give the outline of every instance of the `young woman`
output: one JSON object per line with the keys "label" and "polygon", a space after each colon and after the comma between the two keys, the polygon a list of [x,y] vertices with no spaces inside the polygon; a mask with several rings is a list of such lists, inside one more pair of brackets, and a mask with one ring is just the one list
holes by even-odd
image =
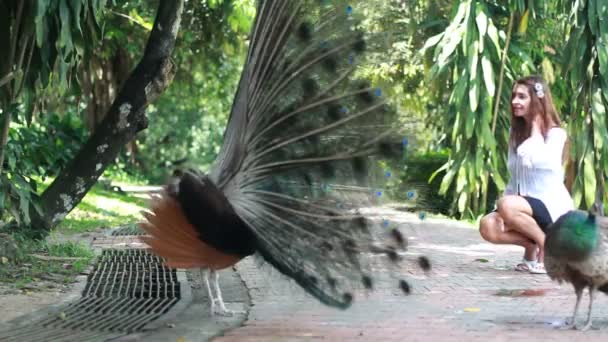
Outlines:
{"label": "young woman", "polygon": [[543,79],[537,76],[529,76],[516,81],[513,87],[511,99],[512,116],[508,152],[508,165],[510,179],[503,195],[497,202],[497,209],[482,218],[480,222],[480,233],[485,240],[498,244],[515,244],[525,248],[523,262],[516,266],[516,270],[534,273],[545,273],[543,260],[544,254],[545,229],[560,216],[574,208],[573,201],[564,184],[564,174],[563,161],[565,144],[567,139],[566,131],[560,127],[560,120],[553,103],[549,89]]}

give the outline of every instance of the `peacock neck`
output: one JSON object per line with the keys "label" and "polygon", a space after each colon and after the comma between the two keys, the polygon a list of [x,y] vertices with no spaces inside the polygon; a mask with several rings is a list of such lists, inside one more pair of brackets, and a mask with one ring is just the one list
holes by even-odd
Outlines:
{"label": "peacock neck", "polygon": [[597,226],[595,220],[595,216],[589,214],[589,217],[583,221],[577,221],[570,224],[566,224],[566,229],[562,231],[563,236],[560,240],[563,245],[564,250],[569,254],[569,257],[575,260],[579,258],[583,258],[593,251],[597,245],[598,236],[597,235]]}

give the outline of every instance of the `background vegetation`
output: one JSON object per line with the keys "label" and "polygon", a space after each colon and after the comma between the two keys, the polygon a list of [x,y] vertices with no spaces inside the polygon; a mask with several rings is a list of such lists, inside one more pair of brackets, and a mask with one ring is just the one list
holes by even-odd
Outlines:
{"label": "background vegetation", "polygon": [[[599,0],[470,0],[456,1],[440,0],[390,1],[370,0],[357,9],[365,12],[370,30],[380,28],[390,31],[388,52],[377,57],[377,67],[368,70],[369,76],[389,94],[400,111],[400,122],[408,149],[401,162],[386,166],[396,175],[386,189],[396,201],[407,200],[409,189],[418,189],[420,207],[456,218],[473,219],[486,212],[506,184],[506,146],[510,116],[510,92],[513,79],[533,73],[543,75],[550,85],[564,124],[572,136],[568,173],[574,181],[571,189],[578,206],[584,208],[606,196],[604,180],[608,169],[608,139],[606,106],[608,97],[608,12]],[[153,29],[159,1],[39,0],[31,2],[0,0],[0,45],[10,47],[0,52],[0,121],[3,129],[0,144],[0,218],[6,231],[33,229],[31,216],[45,207],[41,196],[48,184],[64,170],[101,123],[129,74],[144,54],[146,43]],[[175,65],[173,82],[156,101],[147,107],[148,126],[124,146],[102,175],[106,181],[146,185],[162,183],[175,167],[189,164],[206,170],[218,151],[247,47],[247,38],[255,12],[254,0],[186,0],[172,57]],[[56,229],[81,231],[96,226],[110,226],[133,221],[138,215],[107,211],[102,215],[82,214],[99,207],[96,195],[115,196],[110,188],[98,185]],[[126,203],[142,205],[135,197]]]}

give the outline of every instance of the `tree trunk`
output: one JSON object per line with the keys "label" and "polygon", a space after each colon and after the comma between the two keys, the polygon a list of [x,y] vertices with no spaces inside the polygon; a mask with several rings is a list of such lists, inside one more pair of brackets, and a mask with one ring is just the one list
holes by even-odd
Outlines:
{"label": "tree trunk", "polygon": [[148,123],[145,114],[146,107],[157,99],[172,81],[175,69],[170,57],[173,50],[180,23],[184,0],[161,0],[158,9],[153,29],[148,40],[143,57],[123,86],[101,123],[66,169],[64,169],[40,197],[43,216],[34,211],[32,219],[32,237],[43,238],[78,204],[104,171],[114,160],[123,146],[134,138],[137,133],[147,128]]}

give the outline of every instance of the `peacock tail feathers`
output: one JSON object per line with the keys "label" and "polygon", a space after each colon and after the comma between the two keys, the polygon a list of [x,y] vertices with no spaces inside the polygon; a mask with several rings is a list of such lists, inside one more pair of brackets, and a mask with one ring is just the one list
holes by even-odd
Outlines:
{"label": "peacock tail feathers", "polygon": [[[364,19],[353,2],[308,0],[259,0],[246,61],[232,107],[221,150],[207,177],[188,173],[177,183],[177,198],[203,239],[216,247],[227,244],[223,239],[245,239],[240,244],[251,248],[267,262],[325,304],[340,308],[350,306],[359,290],[374,290],[378,273],[391,272],[394,287],[408,294],[411,290],[409,283],[398,276],[408,238],[397,228],[384,226],[382,216],[362,213],[362,208],[372,206],[382,198],[387,177],[380,161],[404,158],[404,131],[398,124],[395,110],[381,88],[364,79],[362,69],[372,67],[368,54],[382,48],[382,34],[362,32],[358,25]],[[213,234],[208,234],[208,211],[198,209],[198,202],[212,200],[221,202],[222,213],[215,222],[234,222],[225,215],[233,212],[246,228],[244,234],[222,234],[221,224],[214,224]],[[424,269],[431,267],[427,259],[422,258],[419,265]],[[182,191],[193,194],[188,199],[179,197]],[[233,231],[242,230],[241,225],[235,224]],[[189,186],[183,185],[184,177],[188,178]],[[214,192],[213,196],[207,194],[205,188]]]}

